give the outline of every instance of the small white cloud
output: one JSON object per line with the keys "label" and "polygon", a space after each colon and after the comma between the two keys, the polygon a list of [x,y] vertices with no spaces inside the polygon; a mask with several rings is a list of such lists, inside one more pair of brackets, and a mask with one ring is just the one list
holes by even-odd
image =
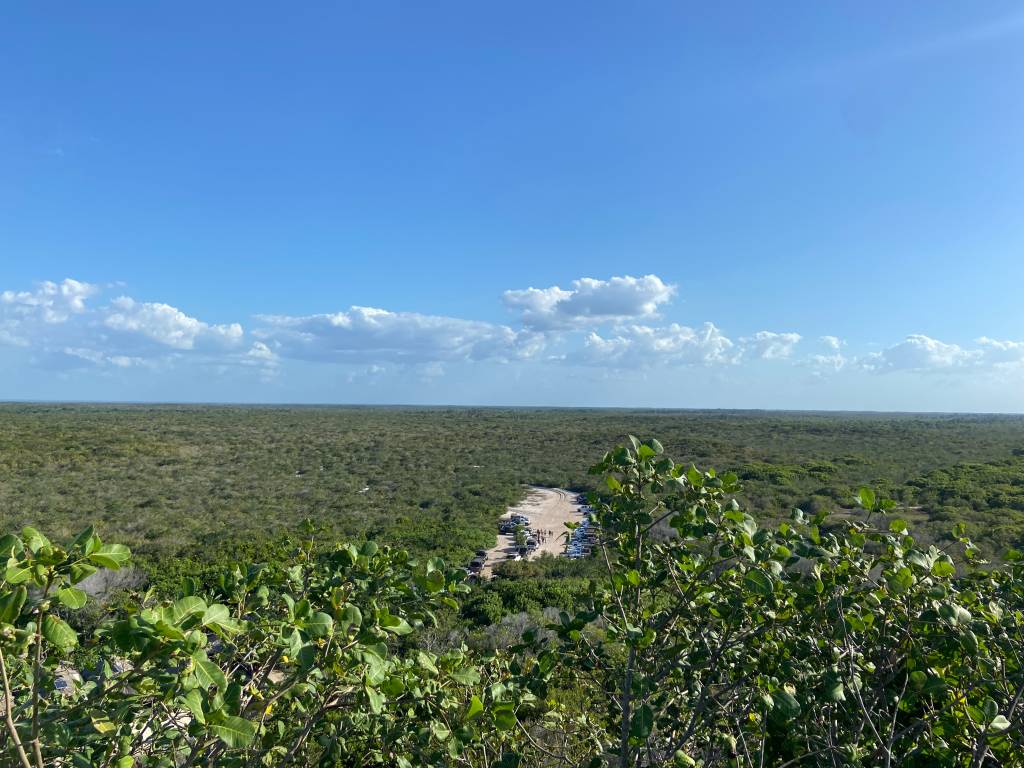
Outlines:
{"label": "small white cloud", "polygon": [[[147,364],[146,359],[124,355],[111,355],[99,350],[83,347],[78,348],[66,347],[61,351],[69,358],[85,361],[99,367],[112,366],[119,368],[127,368],[143,366]],[[51,359],[49,362],[52,367],[77,367],[67,361],[62,364],[57,360]]]}
{"label": "small white cloud", "polygon": [[862,366],[870,370],[883,371],[914,370],[918,371],[937,370],[949,370],[976,365],[982,359],[982,353],[977,350],[967,350],[958,345],[945,343],[922,334],[915,334],[907,337],[903,342],[866,356],[861,361]]}
{"label": "small white cloud", "polygon": [[699,329],[673,324],[661,328],[637,325],[625,326],[616,329],[616,336],[605,338],[592,331],[586,338],[582,351],[574,359],[585,364],[618,367],[648,367],[662,365],[709,365],[733,363],[738,359],[733,342],[711,323],[706,323]]}
{"label": "small white cloud", "polygon": [[257,340],[252,346],[246,354],[246,358],[257,363],[264,364],[276,364],[278,361],[278,357],[268,345]]}
{"label": "small white cloud", "polygon": [[26,347],[30,345],[33,338],[48,331],[46,327],[65,323],[73,316],[85,313],[87,309],[86,300],[98,292],[97,286],[68,278],[59,283],[47,281],[38,284],[35,290],[21,291],[3,290],[0,294],[0,344],[5,344]]}
{"label": "small white cloud", "polygon": [[507,308],[521,313],[522,322],[528,327],[540,330],[559,330],[592,328],[609,323],[622,323],[656,316],[658,307],[672,298],[677,287],[665,283],[654,274],[641,277],[623,276],[603,280],[584,278],[573,281],[571,289],[563,289],[557,286],[542,289],[532,288],[505,291],[503,300]]}
{"label": "small white cloud", "polygon": [[998,340],[987,337],[982,337],[976,340],[981,347],[981,353],[985,362],[999,367],[1013,366],[1024,363],[1024,341]]}
{"label": "small white cloud", "polygon": [[263,316],[259,319],[265,324],[254,333],[261,339],[275,341],[280,356],[319,361],[350,363],[381,362],[422,363],[464,360],[503,360],[532,358],[543,349],[544,339],[538,334],[484,322],[406,312],[394,312],[377,308],[355,306],[344,312],[297,317],[279,316]]}
{"label": "small white cloud", "polygon": [[70,315],[84,312],[86,308],[86,299],[96,294],[98,290],[97,286],[68,278],[59,283],[48,281],[39,284],[36,290],[17,292],[6,290],[0,293],[0,305],[4,305],[10,313],[23,317],[36,316],[48,323],[60,323],[66,321]]}
{"label": "small white cloud", "polygon": [[792,354],[794,348],[802,338],[800,334],[790,332],[782,333],[767,331],[760,331],[753,336],[740,338],[744,354],[749,353],[766,360],[773,360],[789,358]]}
{"label": "small white cloud", "polygon": [[846,343],[837,337],[830,335],[825,335],[818,338],[820,342],[829,349],[837,351]]}

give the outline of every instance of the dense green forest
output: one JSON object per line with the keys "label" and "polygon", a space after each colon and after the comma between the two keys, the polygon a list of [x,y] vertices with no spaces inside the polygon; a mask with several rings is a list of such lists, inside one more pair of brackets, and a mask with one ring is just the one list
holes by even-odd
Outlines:
{"label": "dense green forest", "polygon": [[[313,529],[270,561],[233,563],[209,584],[188,578],[166,593],[128,588],[114,601],[94,586],[131,566],[131,550],[86,528],[72,539],[54,542],[34,527],[0,536],[0,554],[7,562],[0,578],[0,764],[23,768],[356,767],[444,768],[787,768],[794,766],[1015,768],[1024,764],[1024,554],[1010,550],[1001,564],[987,563],[959,523],[941,547],[921,540],[896,501],[861,486],[853,508],[841,513],[792,511],[786,520],[762,524],[740,504],[741,478],[670,459],[659,440],[630,437],[590,468],[600,491],[589,494],[600,555],[580,564],[551,558],[518,565],[520,580],[498,579],[493,592],[470,589],[464,569],[370,540],[318,547]],[[468,643],[464,633],[440,633],[445,612],[488,613],[496,604],[525,594],[506,585],[534,587],[527,599],[549,604],[540,616],[518,624],[501,615],[488,644]],[[1005,472],[982,472],[973,480],[999,494]],[[963,492],[954,481],[938,497]]]}
{"label": "dense green forest", "polygon": [[164,574],[168,564],[186,570],[195,559],[215,562],[269,547],[308,518],[336,537],[371,538],[460,563],[479,547],[494,545],[494,519],[523,494],[524,482],[591,490],[594,482],[585,472],[606,449],[629,433],[658,434],[670,454],[698,464],[736,472],[743,484],[741,499],[759,517],[780,519],[795,505],[809,512],[851,505],[854,488],[867,483],[900,501],[921,534],[941,539],[955,521],[963,521],[982,547],[995,554],[1024,540],[1024,416],[911,415],[698,411],[435,408],[26,405],[0,405],[0,525],[10,530],[29,523],[58,538],[69,536],[89,520],[102,533],[130,545],[146,568]]}

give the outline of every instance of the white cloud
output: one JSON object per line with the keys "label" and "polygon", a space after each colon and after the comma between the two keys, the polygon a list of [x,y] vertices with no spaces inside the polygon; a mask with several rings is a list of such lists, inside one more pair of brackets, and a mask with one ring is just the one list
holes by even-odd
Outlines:
{"label": "white cloud", "polygon": [[62,351],[66,356],[83,360],[97,366],[112,366],[120,368],[128,368],[146,365],[147,361],[142,358],[123,355],[110,355],[95,349],[65,347]]}
{"label": "white cloud", "polygon": [[383,362],[422,363],[469,360],[505,360],[530,358],[540,352],[544,344],[543,336],[527,331],[515,331],[505,326],[450,317],[355,306],[344,312],[297,317],[264,316],[259,319],[265,324],[254,333],[258,338],[275,342],[280,356],[319,361],[350,363]]}
{"label": "white cloud", "polygon": [[32,339],[47,331],[46,327],[66,323],[72,316],[86,313],[86,300],[98,292],[97,286],[71,279],[66,279],[59,283],[48,281],[40,283],[33,291],[19,291],[5,290],[0,293],[0,344],[26,347],[31,345]]}
{"label": "white cloud", "polygon": [[622,276],[603,280],[584,278],[573,281],[571,290],[555,286],[541,289],[533,288],[506,291],[503,295],[504,304],[511,310],[520,312],[523,324],[531,329],[546,330],[586,329],[609,323],[623,323],[656,316],[658,306],[672,299],[677,287],[665,283],[654,274],[641,277]]}
{"label": "white cloud", "polygon": [[903,342],[864,357],[861,361],[862,366],[870,370],[881,371],[910,370],[918,371],[937,370],[948,370],[972,366],[980,361],[982,354],[979,350],[967,350],[955,344],[948,344],[921,334],[915,334],[907,337]]}
{"label": "white cloud", "polygon": [[277,354],[273,352],[267,344],[257,341],[252,346],[246,354],[246,358],[258,364],[277,364],[279,359]]}
{"label": "white cloud", "polygon": [[0,311],[5,317],[36,318],[51,324],[65,322],[71,315],[86,312],[86,299],[96,294],[99,290],[96,286],[69,278],[57,283],[46,281],[39,284],[36,290],[16,292],[7,289],[0,294]]}
{"label": "white cloud", "polygon": [[1002,367],[1024,364],[1024,341],[997,340],[987,337],[982,337],[976,340],[981,347],[981,352],[985,362]]}
{"label": "white cloud", "polygon": [[29,291],[4,290],[0,295],[0,342],[29,349],[33,363],[42,367],[60,369],[86,366],[126,368],[159,362],[172,362],[183,354],[194,356],[229,355],[243,343],[244,332],[240,324],[216,325],[199,320],[168,304],[139,302],[123,295],[104,305],[86,301],[101,294],[98,286],[68,278],[59,283],[46,281]]}
{"label": "white cloud", "polygon": [[708,365],[734,363],[738,359],[733,342],[711,323],[706,323],[699,329],[673,324],[660,328],[637,325],[617,327],[615,336],[605,338],[592,331],[586,338],[582,351],[576,359],[589,365],[605,365],[613,367],[646,367],[658,365]]}
{"label": "white cloud", "polygon": [[744,337],[740,339],[744,353],[751,353],[762,359],[773,360],[789,358],[792,354],[794,347],[802,338],[800,334],[791,332],[781,333],[766,331],[759,331],[751,337]]}
{"label": "white cloud", "polygon": [[103,323],[107,328],[117,331],[136,334],[165,346],[181,350],[192,350],[199,344],[208,343],[220,346],[232,346],[241,342],[244,334],[240,324],[220,325],[210,325],[186,314],[173,306],[161,303],[139,303],[128,297],[123,296],[113,300],[105,312]]}
{"label": "white cloud", "polygon": [[812,354],[800,360],[799,363],[811,367],[815,375],[820,375],[830,372],[837,372],[843,370],[850,361],[841,351],[846,344],[844,340],[832,335],[825,335],[818,338],[819,344],[824,348],[826,352]]}

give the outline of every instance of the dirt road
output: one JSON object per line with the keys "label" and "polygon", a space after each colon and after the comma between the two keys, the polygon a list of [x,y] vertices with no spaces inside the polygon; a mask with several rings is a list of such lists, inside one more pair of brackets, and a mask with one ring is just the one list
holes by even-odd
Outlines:
{"label": "dirt road", "polygon": [[[567,530],[564,526],[564,522],[579,522],[582,518],[581,505],[575,502],[576,494],[562,489],[531,486],[527,497],[517,505],[509,508],[503,517],[507,518],[514,514],[522,514],[529,518],[531,530],[535,532],[542,531],[547,535],[530,557],[535,557],[544,551],[559,556],[564,550],[566,540],[564,536]],[[513,535],[499,534],[497,545],[488,552],[485,565],[482,572],[483,578],[490,578],[493,565],[504,561],[516,551]]]}

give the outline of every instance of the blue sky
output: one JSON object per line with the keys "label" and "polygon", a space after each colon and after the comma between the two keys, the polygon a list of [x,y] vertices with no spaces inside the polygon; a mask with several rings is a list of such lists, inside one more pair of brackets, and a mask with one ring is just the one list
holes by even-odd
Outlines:
{"label": "blue sky", "polygon": [[34,3],[7,11],[0,41],[0,399],[358,402],[1024,411],[1024,100],[1024,11],[1018,3],[393,3],[217,4],[111,3],[68,5]]}

